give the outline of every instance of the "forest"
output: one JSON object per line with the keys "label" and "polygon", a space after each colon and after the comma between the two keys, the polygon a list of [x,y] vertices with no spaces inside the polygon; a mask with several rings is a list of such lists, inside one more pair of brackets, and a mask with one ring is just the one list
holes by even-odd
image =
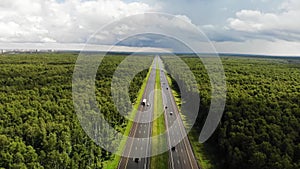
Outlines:
{"label": "forest", "polygon": [[[114,158],[112,154],[99,147],[87,135],[81,127],[76,116],[72,100],[72,78],[74,67],[78,54],[74,53],[42,53],[40,54],[32,54],[0,55],[0,168],[103,168],[104,163]],[[299,139],[300,117],[300,59],[233,57],[226,56],[221,58],[225,71],[227,86],[227,94],[225,110],[220,125],[208,143],[216,147],[223,158],[219,159],[224,169],[300,169],[300,143]],[[98,70],[95,83],[97,100],[107,121],[117,130],[123,133],[128,121],[118,113],[112,100],[110,84],[114,73],[120,63],[125,59],[127,55],[109,55],[104,58]],[[190,56],[182,56],[181,58],[189,67],[196,78],[201,103],[197,120],[193,128],[200,132],[209,108],[211,87],[206,70],[200,59]],[[144,70],[136,75],[130,84],[129,90],[130,100],[135,103],[137,94],[149,70]],[[162,57],[166,68],[170,73],[172,68],[180,66],[169,57]],[[151,65],[151,57],[143,56],[137,63]],[[172,72],[182,82],[189,80],[179,72]],[[191,94],[195,91],[190,88],[183,88]],[[135,69],[139,65],[132,65],[127,69]],[[171,88],[176,89],[175,81]]]}
{"label": "forest", "polygon": [[[227,89],[227,93],[225,110],[220,124],[218,128],[207,144],[216,147],[221,155],[219,161],[223,164],[218,168],[239,169],[296,169],[300,168],[300,141],[299,137],[300,119],[300,59],[292,58],[279,58],[221,57],[224,68],[226,77]],[[193,127],[199,134],[206,118],[210,104],[211,94],[211,86],[208,75],[204,66],[199,58],[188,56],[182,56],[181,58],[190,68],[197,80],[200,99],[200,108],[197,120]],[[181,71],[171,71],[178,69],[181,65],[176,62],[170,57],[163,57],[166,68],[173,78],[172,88],[180,92],[177,84],[190,80],[183,76]],[[181,90],[191,90],[187,87]],[[176,83],[174,79],[179,79]],[[187,91],[192,93],[195,91]]]}
{"label": "forest", "polygon": [[[74,67],[78,54],[66,53],[57,54],[53,53],[48,54],[43,53],[41,54],[32,54],[0,55],[0,119],[0,168],[89,168],[102,168],[105,161],[113,158],[111,153],[106,151],[98,146],[89,138],[80,125],[74,110],[72,98],[72,78]],[[104,57],[97,73],[95,84],[97,88],[96,92],[97,100],[106,119],[117,131],[124,132],[127,121],[124,117],[119,115],[116,110],[113,103],[110,91],[111,86],[110,83],[117,66],[127,57],[124,55],[110,55]],[[133,79],[130,85],[129,92],[130,99],[134,102],[137,94],[147,74],[148,70],[144,70],[136,75]],[[142,65],[151,64],[152,58],[145,56],[138,61]],[[135,66],[127,69],[133,69],[138,66],[135,62]]]}

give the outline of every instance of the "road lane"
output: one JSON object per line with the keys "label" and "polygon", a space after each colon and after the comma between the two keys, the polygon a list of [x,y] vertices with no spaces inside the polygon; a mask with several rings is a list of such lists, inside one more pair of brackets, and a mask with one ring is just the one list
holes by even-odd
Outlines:
{"label": "road lane", "polygon": [[[156,74],[156,56],[153,62],[152,67],[149,78],[147,82],[143,96],[143,100],[145,97],[150,104],[150,106],[143,106],[140,104],[133,125],[129,135],[131,137],[137,138],[137,141],[134,142],[132,139],[128,139],[125,146],[124,151],[118,166],[119,169],[126,169],[124,168],[133,169],[146,169],[150,168],[150,162],[151,146],[152,124],[153,113],[154,97],[155,78]],[[135,156],[140,160],[135,162]],[[146,158],[140,158],[138,156],[143,156]]]}
{"label": "road lane", "polygon": [[[169,86],[165,73],[161,71],[160,75],[161,81],[161,86],[164,97],[163,98],[163,104],[168,107],[165,110],[165,120],[167,132],[168,140],[168,144],[170,148],[169,154],[170,160],[169,164],[169,168],[174,169],[198,169],[199,167],[193,152],[189,141],[182,121],[173,95]],[[160,69],[163,70],[163,63],[159,57],[159,63]],[[184,138],[180,142],[179,141],[180,138]],[[176,149],[172,150],[172,148],[173,147]],[[170,112],[173,112],[171,116]]]}

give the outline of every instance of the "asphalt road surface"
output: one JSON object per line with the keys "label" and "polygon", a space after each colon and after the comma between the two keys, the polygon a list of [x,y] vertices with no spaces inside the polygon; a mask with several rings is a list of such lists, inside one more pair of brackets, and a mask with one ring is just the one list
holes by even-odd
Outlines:
{"label": "asphalt road surface", "polygon": [[[128,139],[126,143],[124,151],[118,166],[119,169],[146,169],[150,168],[151,141],[152,129],[151,131],[152,125],[153,112],[154,92],[155,85],[156,69],[155,70],[156,63],[156,59],[159,57],[155,57],[152,65],[152,69],[146,85],[145,90],[143,95],[143,99],[147,99],[146,105],[140,104],[137,114],[136,114],[134,122],[129,135],[131,137],[137,138],[137,141],[133,141],[133,139]],[[146,158],[138,158],[141,156]]]}
{"label": "asphalt road surface", "polygon": [[[153,111],[154,99],[154,94],[156,71],[155,65],[158,61],[159,68],[162,70],[162,62],[159,56],[156,56],[153,62],[152,69],[143,95],[143,99],[147,99],[147,103],[149,103],[149,106],[140,104],[133,125],[129,134],[130,138],[131,137],[137,138],[137,141],[130,139],[127,140],[121,159],[118,166],[119,169],[149,169],[150,167],[151,144],[152,126]],[[167,140],[169,148],[169,160],[168,165],[170,169],[199,169],[198,165],[189,141],[181,118],[176,104],[164,72],[162,71],[160,73],[162,96],[163,94],[163,105],[167,107],[164,111],[165,123],[166,128],[167,132]],[[139,158],[140,156],[145,158]]]}
{"label": "asphalt road surface", "polygon": [[[170,147],[169,154],[169,169],[199,169],[198,165],[190,144],[181,118],[173,95],[170,88],[164,71],[161,71],[160,74],[161,82],[161,86],[163,98],[163,103],[165,107],[165,113],[164,111],[165,119],[165,124],[167,132],[168,146]],[[161,70],[163,70],[162,65],[160,58],[159,57],[159,65]]]}

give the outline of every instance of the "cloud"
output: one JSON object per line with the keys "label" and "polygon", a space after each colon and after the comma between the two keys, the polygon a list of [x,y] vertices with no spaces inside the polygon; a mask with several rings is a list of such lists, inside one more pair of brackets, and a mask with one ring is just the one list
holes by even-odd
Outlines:
{"label": "cloud", "polygon": [[300,41],[300,22],[296,22],[299,18],[300,14],[300,2],[297,0],[290,0],[286,1],[279,6],[277,12],[264,12],[257,10],[243,10],[236,12],[235,17],[228,19],[228,26],[232,31],[236,31],[241,32],[241,35],[254,39],[265,39],[273,41],[277,39],[285,40],[290,41]]}
{"label": "cloud", "polygon": [[[156,14],[150,15],[134,15],[137,14],[159,11],[159,5],[150,6],[149,4],[141,2],[126,2],[119,0],[91,0],[87,1],[77,0],[67,0],[63,1],[49,0],[14,0],[16,1],[5,0],[0,5],[0,42],[5,43],[59,43],[86,43],[93,34],[91,43],[99,45],[110,45],[114,44],[143,47],[151,47],[175,48],[178,50],[184,48],[180,43],[174,41],[170,44],[170,38],[163,37],[166,35],[175,35],[180,39],[184,38],[194,40],[202,40],[196,36],[200,34],[195,30],[196,26],[193,24],[191,19],[185,15],[176,15],[176,17],[169,15]],[[129,39],[123,42],[120,42],[122,39],[140,32],[145,33],[161,33],[162,36],[152,35],[147,35]],[[119,21],[117,24],[112,21]],[[129,18],[126,16],[134,16]]]}
{"label": "cloud", "polygon": [[218,42],[232,41],[233,42],[242,42],[246,40],[246,38],[242,36],[241,37],[239,32],[229,30],[227,27],[214,25],[204,25],[199,27],[208,37],[210,40]]}
{"label": "cloud", "polygon": [[8,0],[2,0],[0,6],[0,41],[3,42],[85,42],[88,36],[106,24],[122,17],[145,12],[158,10],[156,8],[152,7],[145,3],[135,2],[126,3],[120,0],[94,0],[90,1],[74,0],[57,1],[53,0],[16,0],[12,1]]}
{"label": "cloud", "polygon": [[[142,30],[150,32],[157,30],[161,27],[165,28],[165,33],[175,34],[179,37],[186,37],[195,42],[202,41],[201,37],[196,36],[199,32],[195,31],[194,26],[199,28],[218,46],[219,52],[232,50],[239,52],[273,51],[281,52],[270,48],[283,49],[279,46],[285,47],[289,45],[294,48],[289,51],[299,51],[300,37],[300,22],[297,22],[300,15],[300,0],[280,0],[276,1],[266,0],[257,0],[245,1],[237,3],[237,0],[229,1],[225,0],[215,1],[199,1],[193,0],[188,3],[183,0],[167,0],[163,1],[153,0],[13,0],[2,0],[0,4],[0,43],[5,44],[16,42],[17,43],[55,43],[59,44],[74,43],[85,43],[93,33],[106,25],[124,17],[147,12],[163,12],[175,14],[179,19],[172,19],[164,17],[142,18],[137,18],[134,20],[130,20],[109,30],[105,30],[95,35],[97,40],[97,44],[112,44],[131,34]],[[152,47],[165,47],[180,50],[182,49],[182,45],[178,43],[169,43],[170,39],[157,36],[149,35],[147,36],[138,36],[118,44],[123,45],[143,47],[149,46]],[[261,46],[269,46],[269,48],[261,48]],[[260,49],[256,51],[255,46]]]}
{"label": "cloud", "polygon": [[219,53],[230,53],[251,54],[269,55],[280,56],[299,56],[300,43],[282,40],[277,40],[273,41],[254,39],[255,40],[251,40],[242,42],[232,42],[228,41],[224,42],[214,42],[214,45]]}
{"label": "cloud", "polygon": [[[207,38],[198,28],[189,18],[183,15],[175,15],[177,16],[163,14],[159,13],[147,13],[139,15],[135,15],[128,17],[122,19],[105,27],[95,34],[92,39],[89,39],[88,44],[103,44],[105,45],[112,44],[143,47],[149,46],[150,47],[160,47],[172,49],[173,51],[180,52],[191,52],[191,47],[198,52],[210,51],[214,52],[213,48],[208,48],[210,42]],[[189,44],[189,47],[185,46]]]}

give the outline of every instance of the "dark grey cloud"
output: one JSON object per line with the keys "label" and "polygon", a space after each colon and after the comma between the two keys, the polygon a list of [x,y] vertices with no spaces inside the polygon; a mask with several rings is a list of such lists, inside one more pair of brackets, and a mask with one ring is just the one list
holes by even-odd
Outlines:
{"label": "dark grey cloud", "polygon": [[192,50],[183,43],[182,42],[171,37],[163,36],[165,35],[151,34],[142,34],[144,35],[140,35],[129,37],[129,38],[119,42],[117,45],[125,46],[138,47],[147,47],[162,48],[171,49],[171,51],[176,52],[192,52]]}

